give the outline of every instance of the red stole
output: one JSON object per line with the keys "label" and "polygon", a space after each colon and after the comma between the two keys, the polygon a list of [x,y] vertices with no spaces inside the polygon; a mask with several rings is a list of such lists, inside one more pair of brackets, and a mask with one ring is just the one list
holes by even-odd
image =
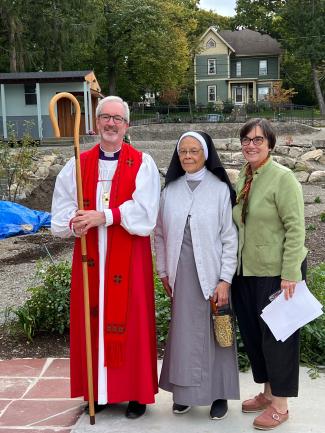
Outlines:
{"label": "red stole", "polygon": [[[129,301],[129,279],[132,248],[134,236],[129,234],[120,224],[109,226],[107,233],[107,254],[105,268],[104,322],[104,337],[105,365],[112,367],[118,367],[122,365],[124,357],[125,343],[128,332],[127,321]],[[109,207],[113,210],[126,201],[131,200],[135,187],[136,176],[142,162],[142,154],[127,143],[123,143],[115,173],[112,182]],[[98,325],[99,279],[98,230],[94,228],[89,230],[86,237],[88,265],[92,339],[98,342]],[[84,206],[85,210],[96,209],[96,195],[98,176],[99,144],[92,149],[81,154],[81,169],[83,186]],[[74,254],[80,255],[80,240],[76,239]],[[82,278],[74,273],[78,270],[73,269],[73,281]]]}

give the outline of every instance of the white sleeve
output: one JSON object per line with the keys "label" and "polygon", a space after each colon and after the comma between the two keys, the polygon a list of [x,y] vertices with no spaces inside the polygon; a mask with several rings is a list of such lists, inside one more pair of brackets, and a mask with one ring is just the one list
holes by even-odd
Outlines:
{"label": "white sleeve", "polygon": [[142,236],[148,236],[155,226],[159,207],[160,185],[160,179],[158,170],[155,163],[150,155],[143,153],[142,163],[136,177],[136,188],[132,195],[132,199],[125,202],[121,205],[119,207],[121,214],[121,226],[131,234]]}
{"label": "white sleeve", "polygon": [[75,215],[78,208],[77,199],[75,165],[75,159],[71,158],[58,175],[56,180],[54,192],[53,194],[52,205],[51,231],[53,235],[65,238],[74,235],[73,231],[69,225],[70,221]]}
{"label": "white sleeve", "polygon": [[158,215],[157,222],[154,232],[154,242],[156,258],[156,270],[160,278],[167,276],[167,263],[165,241],[164,237],[163,218],[163,213],[165,198],[165,194],[166,189],[164,189],[161,195],[160,202],[159,211]]}
{"label": "white sleeve", "polygon": [[226,198],[223,211],[223,223],[220,235],[222,244],[221,270],[220,279],[221,279],[231,284],[233,276],[235,273],[237,265],[238,233],[232,217],[232,209],[229,191]]}

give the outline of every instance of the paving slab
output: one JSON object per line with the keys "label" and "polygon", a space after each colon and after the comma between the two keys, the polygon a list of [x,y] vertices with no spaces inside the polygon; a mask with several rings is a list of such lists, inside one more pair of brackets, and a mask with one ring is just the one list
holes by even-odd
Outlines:
{"label": "paving slab", "polygon": [[70,399],[69,359],[49,359],[17,359],[0,361],[0,433],[70,433],[84,410],[85,403],[80,399]]}
{"label": "paving slab", "polygon": [[[255,414],[242,414],[241,409],[241,401],[229,401],[229,407],[228,416],[224,419],[219,421],[209,419],[209,413],[210,407],[194,407],[187,413],[183,415],[174,415],[171,410],[172,404],[172,398],[170,393],[160,390],[156,398],[156,404],[148,406],[146,414],[137,420],[127,420],[124,415],[127,404],[113,405],[96,415],[96,422],[94,426],[89,425],[89,418],[86,414],[82,415],[76,426],[72,429],[72,433],[210,433],[214,432],[227,433],[250,433],[255,431],[252,425]],[[319,379],[310,379],[307,368],[301,368],[300,375],[300,393],[299,398],[293,398],[289,400],[289,407],[290,417],[289,421],[279,427],[276,431],[288,433],[324,433],[325,429],[325,373]],[[253,382],[251,372],[240,373],[241,398],[244,399],[252,397],[261,391],[261,387]]]}

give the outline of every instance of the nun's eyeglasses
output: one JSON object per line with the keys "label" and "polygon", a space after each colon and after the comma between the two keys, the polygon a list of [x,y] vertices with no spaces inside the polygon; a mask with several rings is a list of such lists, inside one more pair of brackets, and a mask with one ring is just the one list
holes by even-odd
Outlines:
{"label": "nun's eyeglasses", "polygon": [[200,152],[203,149],[191,149],[185,150],[181,149],[183,150],[179,150],[179,156],[183,157],[187,155],[188,153],[191,156],[197,156]]}

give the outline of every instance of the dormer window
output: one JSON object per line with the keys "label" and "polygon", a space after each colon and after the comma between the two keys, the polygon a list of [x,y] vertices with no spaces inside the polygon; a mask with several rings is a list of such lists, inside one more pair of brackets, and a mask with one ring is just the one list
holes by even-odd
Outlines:
{"label": "dormer window", "polygon": [[217,73],[216,68],[216,59],[208,59],[208,75],[215,75]]}
{"label": "dormer window", "polygon": [[211,38],[207,41],[206,46],[207,49],[216,47],[216,41],[213,39]]}

